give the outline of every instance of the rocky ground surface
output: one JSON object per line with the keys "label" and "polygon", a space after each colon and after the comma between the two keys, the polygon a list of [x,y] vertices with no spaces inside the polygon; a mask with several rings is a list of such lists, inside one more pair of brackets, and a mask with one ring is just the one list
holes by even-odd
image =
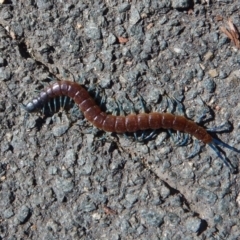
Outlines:
{"label": "rocky ground surface", "polygon": [[[141,111],[140,94],[145,101],[147,111],[171,111],[177,113],[182,110],[186,116],[209,128],[230,122],[232,127],[215,135],[228,144],[240,149],[239,99],[240,85],[240,51],[219,28],[227,27],[229,17],[240,30],[240,0],[203,1],[197,0],[108,1],[2,0],[0,4],[0,150],[0,239],[185,239],[240,239],[239,203],[240,205],[240,174],[231,174],[229,170],[208,146],[202,146],[202,151],[190,160],[185,157],[193,151],[194,139],[190,139],[187,146],[179,147],[171,139],[177,134],[159,130],[156,137],[143,143],[134,141],[131,135],[127,138],[116,134],[105,134],[88,123],[76,107],[45,116],[35,113],[28,116],[20,104],[28,102],[53,79],[67,79],[81,83],[87,88],[99,92],[103,107],[109,112],[117,111],[116,100],[126,114],[134,110]],[[223,150],[234,166],[239,166],[240,154],[229,150]]]}

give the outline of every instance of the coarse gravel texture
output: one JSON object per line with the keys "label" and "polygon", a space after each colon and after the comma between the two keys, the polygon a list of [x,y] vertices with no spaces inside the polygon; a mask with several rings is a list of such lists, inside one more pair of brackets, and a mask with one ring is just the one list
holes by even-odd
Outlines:
{"label": "coarse gravel texture", "polygon": [[[181,101],[186,116],[196,121],[205,113],[206,117],[201,123],[210,128],[228,122],[232,123],[232,129],[216,135],[223,141],[240,149],[239,119],[240,113],[240,66],[240,52],[220,30],[219,26],[226,26],[229,17],[240,30],[240,0],[203,1],[177,0],[108,1],[4,0],[0,4],[0,117],[1,123],[0,140],[1,155],[0,169],[0,239],[207,239],[240,239],[240,220],[239,213],[240,197],[239,174],[230,174],[229,170],[208,146],[202,146],[202,151],[192,159],[185,158],[193,149],[193,142],[183,147],[175,146],[167,131],[157,131],[157,137],[143,143],[115,134],[106,134],[90,125],[76,107],[43,118],[40,114],[35,113],[28,116],[19,103],[27,103],[53,79],[67,79],[78,82],[98,92],[103,101],[103,108],[110,112],[116,111],[116,100],[128,114],[134,108],[141,110],[139,93],[143,98],[149,111],[171,108],[171,99]],[[240,154],[224,149],[225,153],[234,165],[239,167]]]}

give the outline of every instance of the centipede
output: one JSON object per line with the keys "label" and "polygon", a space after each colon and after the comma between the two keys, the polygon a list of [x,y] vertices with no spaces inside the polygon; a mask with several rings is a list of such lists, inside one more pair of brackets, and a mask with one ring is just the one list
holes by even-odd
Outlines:
{"label": "centipede", "polygon": [[165,112],[155,112],[134,114],[132,113],[125,116],[119,116],[108,114],[101,109],[83,86],[75,82],[63,80],[65,81],[58,81],[51,84],[35,98],[30,101],[26,105],[22,104],[22,107],[29,113],[40,111],[51,99],[63,96],[68,97],[74,101],[78,105],[84,116],[91,124],[100,129],[107,132],[124,133],[128,132],[129,133],[149,129],[153,130],[162,128],[163,129],[170,129],[189,134],[201,141],[205,144],[210,146],[217,155],[224,163],[229,168],[232,173],[236,173],[237,170],[222,152],[219,146],[225,147],[239,153],[239,150],[217,139],[212,137],[210,133],[203,127],[186,117]]}

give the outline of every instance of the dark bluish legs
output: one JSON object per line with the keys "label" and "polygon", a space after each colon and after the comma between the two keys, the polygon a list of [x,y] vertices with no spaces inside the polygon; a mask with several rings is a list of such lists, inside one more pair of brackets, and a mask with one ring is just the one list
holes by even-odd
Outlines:
{"label": "dark bluish legs", "polygon": [[212,142],[208,144],[214,151],[221,160],[223,161],[226,166],[230,169],[231,173],[235,173],[237,172],[237,168],[232,165],[231,163],[223,153],[221,153],[221,150],[216,146],[221,146],[229,149],[238,153],[240,153],[240,150],[237,149],[219,140],[215,139],[214,138]]}

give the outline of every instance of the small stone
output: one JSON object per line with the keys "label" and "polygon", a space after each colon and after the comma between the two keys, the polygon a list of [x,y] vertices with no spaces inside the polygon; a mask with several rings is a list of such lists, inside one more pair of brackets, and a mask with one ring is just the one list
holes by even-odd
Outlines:
{"label": "small stone", "polygon": [[66,124],[61,124],[53,127],[52,131],[54,136],[57,137],[61,136],[68,130],[70,126],[69,123],[64,123]]}
{"label": "small stone", "polygon": [[53,5],[52,0],[48,1],[50,0],[38,0],[36,1],[37,7],[41,10],[50,10],[51,9]]}
{"label": "small stone", "polygon": [[137,9],[134,5],[131,5],[131,9],[130,18],[129,23],[130,21],[130,26],[132,26],[136,24],[141,18],[139,13]]}
{"label": "small stone", "polygon": [[210,61],[214,58],[214,54],[213,53],[209,51],[209,52],[206,53],[203,58],[204,58],[205,61]]}
{"label": "small stone", "polygon": [[110,33],[107,39],[107,43],[110,45],[111,45],[115,43],[117,39],[116,36],[111,33]]}
{"label": "small stone", "polygon": [[191,1],[189,0],[172,0],[172,6],[173,8],[182,9],[189,8],[190,6]]}
{"label": "small stone", "polygon": [[58,170],[58,168],[54,166],[50,166],[48,169],[48,174],[52,175],[56,175]]}
{"label": "small stone", "polygon": [[196,192],[195,195],[198,200],[202,202],[206,202],[211,205],[212,205],[216,202],[217,198],[217,195],[214,193],[208,190],[203,188],[199,188]]}
{"label": "small stone", "polygon": [[131,7],[132,6],[128,3],[124,3],[122,4],[118,7],[119,14],[120,13],[122,13],[128,11]]}
{"label": "small stone", "polygon": [[137,202],[138,198],[136,195],[131,194],[127,194],[126,196],[126,200],[130,203],[131,206],[135,203]]}
{"label": "small stone", "polygon": [[111,84],[111,80],[110,75],[105,75],[104,79],[101,79],[100,82],[100,86],[103,88],[109,88]]}
{"label": "small stone", "polygon": [[206,90],[210,93],[213,93],[215,89],[216,85],[214,81],[212,81],[214,80],[209,78],[205,80],[204,81],[204,86]]}
{"label": "small stone", "polygon": [[141,217],[145,220],[148,225],[155,227],[160,227],[163,223],[163,218],[164,216],[154,212],[142,210],[141,213]]}
{"label": "small stone", "polygon": [[94,203],[92,202],[83,202],[81,208],[84,212],[90,212],[96,210],[96,207]]}
{"label": "small stone", "polygon": [[3,67],[5,63],[5,59],[1,57],[0,58],[0,67]]}
{"label": "small stone", "polygon": [[98,27],[94,22],[88,22],[87,26],[85,28],[85,33],[87,36],[89,38],[93,40],[96,40],[101,39],[102,36],[101,31]]}
{"label": "small stone", "polygon": [[10,70],[4,68],[0,68],[0,80],[5,81],[6,81],[10,80],[11,76],[11,74]]}
{"label": "small stone", "polygon": [[24,223],[26,221],[30,214],[30,210],[27,206],[23,205],[19,211],[17,215],[17,219],[21,222],[19,223]]}
{"label": "small stone", "polygon": [[13,208],[10,208],[6,209],[3,213],[3,217],[6,219],[8,219],[12,217],[13,215],[14,217],[14,213],[12,209]]}
{"label": "small stone", "polygon": [[201,220],[201,219],[195,217],[191,217],[187,219],[186,222],[186,227],[188,230],[189,231],[194,232],[194,233],[198,232],[201,226],[202,221]]}
{"label": "small stone", "polygon": [[168,213],[164,220],[171,226],[178,226],[181,221],[180,217],[174,213]]}
{"label": "small stone", "polygon": [[213,78],[217,77],[218,75],[218,73],[216,69],[212,69],[208,71],[209,75]]}
{"label": "small stone", "polygon": [[68,149],[70,150],[67,150],[64,158],[63,159],[64,162],[68,167],[73,166],[76,160],[76,154],[74,150],[72,149]]}

